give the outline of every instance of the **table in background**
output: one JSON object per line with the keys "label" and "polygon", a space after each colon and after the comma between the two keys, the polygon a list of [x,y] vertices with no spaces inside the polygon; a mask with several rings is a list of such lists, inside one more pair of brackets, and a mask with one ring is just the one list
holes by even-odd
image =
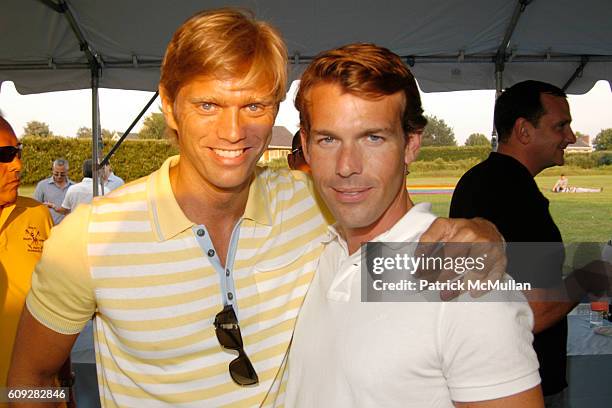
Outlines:
{"label": "table in background", "polygon": [[[571,408],[612,408],[612,337],[600,335],[593,332],[593,328],[589,324],[589,316],[585,311],[589,305],[580,305],[573,312],[568,315],[568,343],[567,347],[568,357],[568,369],[567,378],[569,386],[568,395]],[[608,326],[612,323],[604,321]]]}

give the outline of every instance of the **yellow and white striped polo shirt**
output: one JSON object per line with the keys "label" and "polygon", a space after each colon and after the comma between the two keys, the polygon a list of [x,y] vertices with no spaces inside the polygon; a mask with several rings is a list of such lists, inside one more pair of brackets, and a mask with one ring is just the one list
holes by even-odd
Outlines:
{"label": "yellow and white striped polo shirt", "polygon": [[36,269],[27,302],[28,309],[41,323],[55,331],[66,334],[78,333],[91,316],[95,314],[95,346],[102,406],[162,407],[249,406],[273,403],[278,390],[269,390],[280,371],[292,334],[296,317],[316,267],[327,225],[310,191],[310,182],[301,173],[258,169],[250,188],[248,202],[242,219],[233,269],[238,315],[246,352],[258,373],[260,383],[252,388],[234,385],[227,366],[237,356],[220,348],[213,327],[214,316],[223,308],[219,275],[197,241],[192,222],[187,219],[174,199],[169,180],[169,168],[178,162],[175,156],[149,176],[129,184],[86,206],[81,206],[55,229],[45,246],[42,258]]}

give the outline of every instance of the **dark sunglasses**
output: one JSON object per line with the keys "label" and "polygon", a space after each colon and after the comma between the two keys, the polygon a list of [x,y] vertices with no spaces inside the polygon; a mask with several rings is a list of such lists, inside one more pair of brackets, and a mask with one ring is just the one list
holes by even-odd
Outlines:
{"label": "dark sunglasses", "polygon": [[0,146],[0,163],[8,163],[12,162],[15,156],[21,159],[22,149],[22,144],[18,144],[17,146]]}
{"label": "dark sunglasses", "polygon": [[217,338],[222,347],[231,350],[238,351],[239,354],[237,358],[230,362],[229,367],[230,374],[234,382],[242,386],[254,385],[258,384],[258,377],[254,368],[244,350],[242,337],[235,312],[231,305],[226,305],[221,312],[216,315],[214,325]]}

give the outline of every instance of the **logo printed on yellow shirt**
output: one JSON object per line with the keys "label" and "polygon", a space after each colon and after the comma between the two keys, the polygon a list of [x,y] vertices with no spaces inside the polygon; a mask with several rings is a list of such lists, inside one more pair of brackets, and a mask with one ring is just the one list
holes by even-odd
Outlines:
{"label": "logo printed on yellow shirt", "polygon": [[44,240],[38,228],[34,226],[29,226],[24,230],[25,234],[23,240],[26,244],[28,248],[27,251],[32,252],[40,253],[42,252]]}

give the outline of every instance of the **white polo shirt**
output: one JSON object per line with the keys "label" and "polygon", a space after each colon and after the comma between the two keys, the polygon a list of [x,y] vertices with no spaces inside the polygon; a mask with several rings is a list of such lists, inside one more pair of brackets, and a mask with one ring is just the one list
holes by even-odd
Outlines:
{"label": "white polo shirt", "polygon": [[[527,302],[427,302],[361,303],[361,251],[349,256],[346,243],[331,226],[331,233],[298,319],[290,352],[285,406],[293,407],[453,407],[452,401],[477,401],[504,397],[532,388],[540,382],[537,357],[532,347],[533,315]],[[417,204],[390,230],[380,235],[373,241],[394,242],[416,242],[434,220],[429,204]]]}
{"label": "white polo shirt", "polygon": [[[79,204],[90,204],[93,198],[93,179],[85,176],[80,183],[74,184],[69,187],[61,205],[64,208],[69,209],[72,213],[77,208]],[[100,192],[102,191],[101,185],[97,185]],[[111,191],[107,189],[105,194]]]}

